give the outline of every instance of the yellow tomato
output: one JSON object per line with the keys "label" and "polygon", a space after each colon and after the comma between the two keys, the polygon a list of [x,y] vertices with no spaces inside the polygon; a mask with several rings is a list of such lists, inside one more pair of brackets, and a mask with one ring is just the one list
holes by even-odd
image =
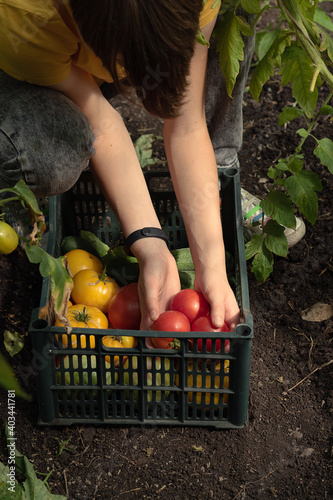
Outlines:
{"label": "yellow tomato", "polygon": [[128,336],[116,336],[112,338],[114,338],[120,342],[124,348],[132,348],[136,346],[137,344],[137,339],[136,337]]}
{"label": "yellow tomato", "polygon": [[103,266],[101,261],[97,257],[90,253],[84,250],[78,249],[74,249],[66,253],[66,255],[68,262],[68,266],[73,277],[80,271],[86,269],[92,269],[100,274],[103,270]]}
{"label": "yellow tomato", "polygon": [[78,272],[73,279],[73,288],[71,294],[72,299],[77,303],[81,303],[98,308],[104,313],[107,313],[110,300],[116,295],[120,288],[115,280],[105,275],[104,271],[101,273],[90,269],[86,269]]}
{"label": "yellow tomato", "polygon": [[[110,348],[122,348],[124,347],[121,342],[117,341],[115,337],[109,336],[104,336],[102,340],[103,345]],[[119,356],[113,355],[114,361],[114,366],[118,368],[120,364],[119,360]],[[105,356],[105,361],[111,365],[111,361],[110,356]],[[127,361],[127,356],[123,356],[123,362],[125,363],[126,359]]]}
{"label": "yellow tomato", "polygon": [[[203,393],[205,397],[205,402],[208,406],[211,400],[211,396],[215,397],[214,398],[214,404],[218,406],[220,398],[220,393],[212,393],[208,392],[204,393],[196,392],[196,403],[201,405],[202,397]],[[195,380],[192,374],[188,374],[188,386],[193,387],[195,381],[195,387],[199,388],[203,387],[203,378],[201,374],[197,373]],[[205,387],[210,389],[212,386],[212,376],[206,373],[205,380]],[[219,375],[214,375],[214,388],[219,389],[220,385],[221,379]],[[229,384],[229,376],[225,376],[223,379],[223,388],[228,390]],[[226,360],[224,366],[225,372],[228,373],[229,371],[229,360]],[[194,399],[193,393],[189,391],[188,396],[188,401],[191,403]],[[228,395],[223,393],[223,402],[226,404],[228,401]],[[218,364],[216,368],[217,373],[221,370]],[[190,372],[191,370],[191,366],[189,366]]]}
{"label": "yellow tomato", "polygon": [[[67,317],[72,327],[84,328],[107,329],[108,327],[108,320],[104,313],[97,308],[93,307],[88,307],[82,304],[76,304],[68,307]],[[71,341],[73,349],[77,347],[77,337],[75,334],[71,334]],[[62,338],[63,347],[68,348],[68,335],[63,333]],[[95,337],[91,334],[89,337],[89,343],[91,348],[95,348]],[[81,334],[80,339],[82,348],[86,348],[86,336]],[[54,326],[64,326],[57,318]],[[55,335],[55,336],[58,341],[58,335]]]}

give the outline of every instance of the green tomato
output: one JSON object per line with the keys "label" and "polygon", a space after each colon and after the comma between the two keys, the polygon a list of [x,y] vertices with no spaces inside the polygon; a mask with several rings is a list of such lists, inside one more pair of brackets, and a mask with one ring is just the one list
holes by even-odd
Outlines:
{"label": "green tomato", "polygon": [[17,234],[13,228],[8,224],[4,221],[0,220],[0,254],[9,254],[13,252],[17,247],[19,242],[19,238]]}
{"label": "green tomato", "polygon": [[[87,355],[80,356],[81,360],[80,360],[78,355],[73,355],[72,359],[73,367],[73,377],[71,377],[70,371],[65,371],[64,374],[64,379],[65,385],[79,385],[81,391],[83,386],[89,385],[89,372],[91,375],[91,385],[97,385],[98,383],[97,374],[96,367],[97,369],[96,356],[94,355],[89,356],[90,360]],[[107,385],[111,385],[111,377],[110,364],[105,361],[106,373],[106,378],[104,383]],[[69,370],[70,368],[70,363],[69,358],[67,355],[64,359],[64,369]],[[58,385],[63,385],[60,371],[57,371],[56,376]],[[67,396],[70,400],[71,397],[71,391],[67,390]],[[97,398],[97,391],[93,391],[93,396]],[[79,400],[80,394],[78,390],[77,395]],[[89,397],[89,393],[85,392],[86,397]],[[82,373],[82,381],[81,383],[80,372]],[[116,381],[118,375],[116,373]],[[86,370],[88,371],[81,371]]]}

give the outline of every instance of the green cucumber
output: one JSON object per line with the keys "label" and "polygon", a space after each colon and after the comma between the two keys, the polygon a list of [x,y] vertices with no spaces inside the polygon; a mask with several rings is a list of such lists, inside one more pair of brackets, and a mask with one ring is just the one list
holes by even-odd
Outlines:
{"label": "green cucumber", "polygon": [[101,260],[110,250],[110,247],[106,244],[101,241],[98,237],[89,231],[84,230],[80,230],[80,237],[88,242],[95,250],[98,254],[98,256]]}
{"label": "green cucumber", "polygon": [[94,255],[99,258],[99,255],[95,248],[87,241],[82,238],[78,236],[66,236],[61,243],[61,250],[63,254],[65,254],[70,251],[75,249],[79,249],[84,250]]}
{"label": "green cucumber", "polygon": [[183,271],[194,271],[194,266],[191,253],[190,248],[186,247],[187,248],[183,248],[172,250],[171,252],[174,257],[176,261],[178,270]]}
{"label": "green cucumber", "polygon": [[179,276],[182,290],[183,289],[194,288],[195,271],[190,270],[188,271],[181,271],[180,269],[179,274]]}

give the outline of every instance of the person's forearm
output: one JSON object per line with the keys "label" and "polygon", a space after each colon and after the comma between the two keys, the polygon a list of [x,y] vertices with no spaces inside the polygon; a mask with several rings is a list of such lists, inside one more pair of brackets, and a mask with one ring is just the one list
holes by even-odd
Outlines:
{"label": "person's forearm", "polygon": [[218,186],[216,161],[208,132],[205,126],[182,132],[172,130],[172,124],[167,124],[164,135],[166,152],[174,186],[182,215],[185,223],[187,234],[194,262],[196,269],[219,262],[224,266],[224,248],[220,212],[220,204]]}
{"label": "person's forearm", "polygon": [[133,231],[146,226],[160,226],[158,221],[148,192],[146,184],[131,138],[119,114],[104,97],[92,76],[83,70],[73,65],[69,76],[62,82],[51,87],[67,96],[79,107],[89,120],[96,139],[94,143],[96,153],[91,160],[92,167],[105,197],[114,210],[120,222],[126,236]]}
{"label": "person's forearm", "polygon": [[133,231],[146,226],[161,227],[152,204],[144,177],[136,155],[132,141],[119,114],[111,107],[105,112],[104,124],[104,128],[93,129],[96,136],[95,147],[96,153],[92,159],[92,167],[107,200],[112,203],[112,207],[120,221],[123,230],[126,236]]}

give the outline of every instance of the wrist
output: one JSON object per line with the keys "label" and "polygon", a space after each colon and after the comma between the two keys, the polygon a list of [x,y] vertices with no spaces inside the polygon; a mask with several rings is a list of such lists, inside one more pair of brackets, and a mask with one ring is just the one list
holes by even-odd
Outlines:
{"label": "wrist", "polygon": [[132,244],[130,248],[131,254],[135,256],[139,261],[145,260],[157,254],[159,255],[170,252],[166,243],[163,239],[151,237],[146,237],[148,238],[143,238],[136,241]]}
{"label": "wrist", "polygon": [[152,239],[150,238],[161,240],[165,243],[168,249],[169,245],[168,239],[165,233],[161,228],[153,227],[144,227],[144,228],[134,231],[127,237],[124,246],[125,251],[128,255],[132,255],[132,251],[131,247],[133,246],[139,250],[143,245],[135,245],[136,242],[145,239]]}

